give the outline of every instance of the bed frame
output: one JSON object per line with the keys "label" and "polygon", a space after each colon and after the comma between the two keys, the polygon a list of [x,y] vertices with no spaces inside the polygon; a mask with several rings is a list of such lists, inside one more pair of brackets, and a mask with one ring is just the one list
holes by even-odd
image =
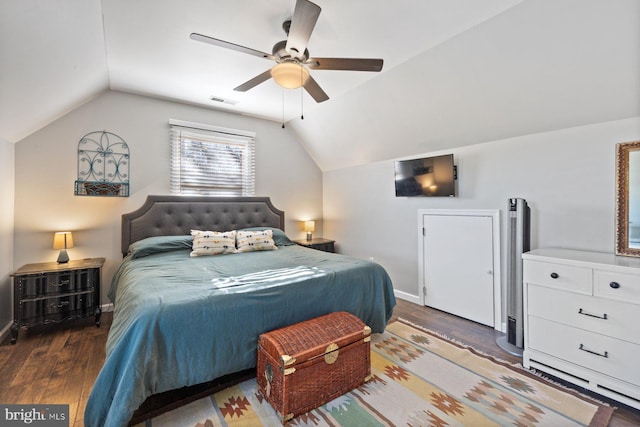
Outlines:
{"label": "bed frame", "polygon": [[[189,235],[191,229],[201,229],[221,231],[251,227],[265,226],[278,228],[284,231],[285,223],[284,212],[274,207],[269,197],[220,197],[198,196],[149,195],[143,205],[136,210],[122,215],[121,245],[122,255],[126,256],[130,244],[144,238],[162,235]],[[239,373],[228,375],[213,381],[163,393],[149,397],[133,416],[131,423],[135,424],[213,393],[229,385],[235,384],[255,376],[255,369],[250,369]]]}
{"label": "bed frame", "polygon": [[[253,227],[272,227],[284,230],[285,219],[284,212],[274,207],[268,197],[217,197],[161,195],[149,195],[143,205],[136,210],[122,215],[122,252],[125,256],[130,244],[148,237],[172,235],[189,235],[192,229],[223,231]],[[149,396],[145,393],[146,399],[133,414],[130,424],[136,424],[148,418],[182,405],[255,375],[255,368],[225,375],[226,370],[221,368],[222,377],[203,383],[180,388]],[[379,322],[389,320],[394,301],[391,284],[386,274],[382,274],[380,266],[371,263],[361,262],[369,269],[373,270],[371,275],[362,275],[363,280],[355,280],[353,285],[357,292],[361,292],[364,297],[346,298],[338,298],[346,304],[336,302],[335,306],[341,310],[350,307]],[[108,402],[101,401],[101,391],[106,388],[101,388],[97,395],[91,394],[96,399],[87,402],[93,402],[99,410],[108,407]],[[309,315],[305,310],[310,310],[310,306],[300,305],[301,309],[292,315],[297,319]],[[114,319],[119,320],[118,315],[136,314],[133,309],[127,311],[123,309],[115,312]],[[103,376],[102,370],[95,383],[114,381],[110,376]],[[293,283],[297,288],[305,286],[298,282]],[[257,299],[249,295],[246,300],[257,301]],[[313,256],[319,256],[320,252],[310,251]],[[263,303],[268,305],[271,298],[265,298]],[[121,369],[116,360],[114,370]],[[308,299],[312,305],[319,305],[314,300]],[[330,302],[325,307],[331,308],[335,305]],[[233,341],[221,339],[220,344]],[[295,255],[297,250],[295,246],[291,248]],[[345,287],[340,287],[342,291],[348,292]],[[317,286],[326,285],[318,281]],[[382,313],[386,316],[386,320],[381,318]],[[121,324],[128,324],[125,318]],[[236,313],[235,309],[227,313]],[[178,330],[182,325],[175,325]],[[125,342],[124,348],[130,344]],[[332,258],[339,255],[331,254]],[[127,339],[126,335],[120,339]],[[262,328],[252,327],[257,330]]]}
{"label": "bed frame", "polygon": [[192,229],[219,231],[226,231],[252,227],[271,227],[278,228],[284,231],[284,212],[274,207],[269,197],[220,197],[198,196],[149,195],[143,205],[138,210],[122,215],[122,229],[121,248],[123,257],[127,255],[129,244],[148,237],[167,235],[189,235]]}

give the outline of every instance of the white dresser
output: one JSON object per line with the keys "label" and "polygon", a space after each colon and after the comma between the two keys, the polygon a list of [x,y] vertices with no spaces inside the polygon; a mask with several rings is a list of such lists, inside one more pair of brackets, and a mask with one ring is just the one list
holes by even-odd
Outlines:
{"label": "white dresser", "polygon": [[523,254],[524,318],[524,346],[523,363],[526,368],[534,368],[601,394],[636,408],[640,409],[640,258],[619,257],[609,254],[560,249],[538,249]]}

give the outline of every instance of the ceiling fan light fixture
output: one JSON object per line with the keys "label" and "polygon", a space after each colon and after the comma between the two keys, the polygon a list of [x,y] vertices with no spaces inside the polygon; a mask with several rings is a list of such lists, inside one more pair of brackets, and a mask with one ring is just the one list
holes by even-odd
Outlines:
{"label": "ceiling fan light fixture", "polygon": [[309,72],[301,65],[294,62],[282,62],[273,67],[270,72],[272,77],[279,86],[288,89],[294,89],[299,88],[304,85],[304,84],[309,77]]}

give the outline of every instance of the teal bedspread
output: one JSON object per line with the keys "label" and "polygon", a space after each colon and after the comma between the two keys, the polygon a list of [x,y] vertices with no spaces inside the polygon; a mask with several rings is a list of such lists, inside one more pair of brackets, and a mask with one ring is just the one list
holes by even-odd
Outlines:
{"label": "teal bedspread", "polygon": [[108,337],[105,363],[97,378],[87,403],[84,420],[86,426],[126,426],[134,412],[150,395],[209,381],[227,374],[255,367],[257,338],[261,333],[335,311],[347,311],[357,316],[372,328],[372,332],[382,332],[391,316],[395,301],[391,281],[385,270],[375,263],[306,248],[297,245],[283,246],[276,250],[191,258],[186,245],[165,243],[159,247],[148,246],[136,256],[126,257],[114,277],[110,294],[115,307],[113,321]]}

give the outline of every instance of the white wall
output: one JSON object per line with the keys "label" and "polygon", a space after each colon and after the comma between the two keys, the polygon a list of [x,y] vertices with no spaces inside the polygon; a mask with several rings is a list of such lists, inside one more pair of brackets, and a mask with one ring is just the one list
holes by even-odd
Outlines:
{"label": "white wall", "polygon": [[458,198],[396,198],[394,190],[394,164],[393,160],[326,172],[323,177],[325,237],[334,238],[341,253],[363,258],[372,257],[387,269],[398,292],[418,298],[418,236],[417,209],[501,209],[503,249],[506,236],[504,211],[509,197],[525,197],[532,211],[532,248],[551,246],[608,252],[614,252],[615,198],[615,143],[640,140],[640,118],[629,119],[495,141],[442,152],[417,154],[411,158],[452,152],[458,167]]}
{"label": "white wall", "polygon": [[8,332],[7,326],[12,319],[12,282],[9,276],[13,271],[13,252],[14,236],[13,232],[14,222],[14,195],[15,173],[14,162],[15,164],[15,145],[0,139],[0,243],[0,343]]}
{"label": "white wall", "polygon": [[[308,106],[304,120],[293,120],[290,126],[298,132],[323,171],[346,168],[427,151],[441,150],[546,131],[640,116],[640,0],[527,0],[508,10],[443,42],[396,66],[385,67],[380,75],[363,83],[344,96],[332,98],[330,109],[321,104]],[[323,76],[317,73],[321,84]]]}
{"label": "white wall", "polygon": [[[270,196],[274,205],[285,212],[287,234],[293,238],[304,238],[298,222],[307,219],[320,219],[322,212],[322,173],[288,130],[273,122],[182,104],[112,91],[107,92],[73,111],[15,145],[15,253],[13,265],[17,268],[25,263],[55,261],[58,253],[52,247],[53,231],[73,230],[75,247],[68,251],[71,258],[103,257],[107,258],[103,274],[102,304],[109,303],[106,294],[114,271],[121,259],[120,246],[121,215],[138,208],[149,194],[169,194],[169,118],[256,132],[256,196]],[[131,158],[130,198],[88,197],[74,196],[74,182],[77,177],[77,149],[80,138],[89,132],[103,130],[112,132],[122,137],[129,145]]]}

